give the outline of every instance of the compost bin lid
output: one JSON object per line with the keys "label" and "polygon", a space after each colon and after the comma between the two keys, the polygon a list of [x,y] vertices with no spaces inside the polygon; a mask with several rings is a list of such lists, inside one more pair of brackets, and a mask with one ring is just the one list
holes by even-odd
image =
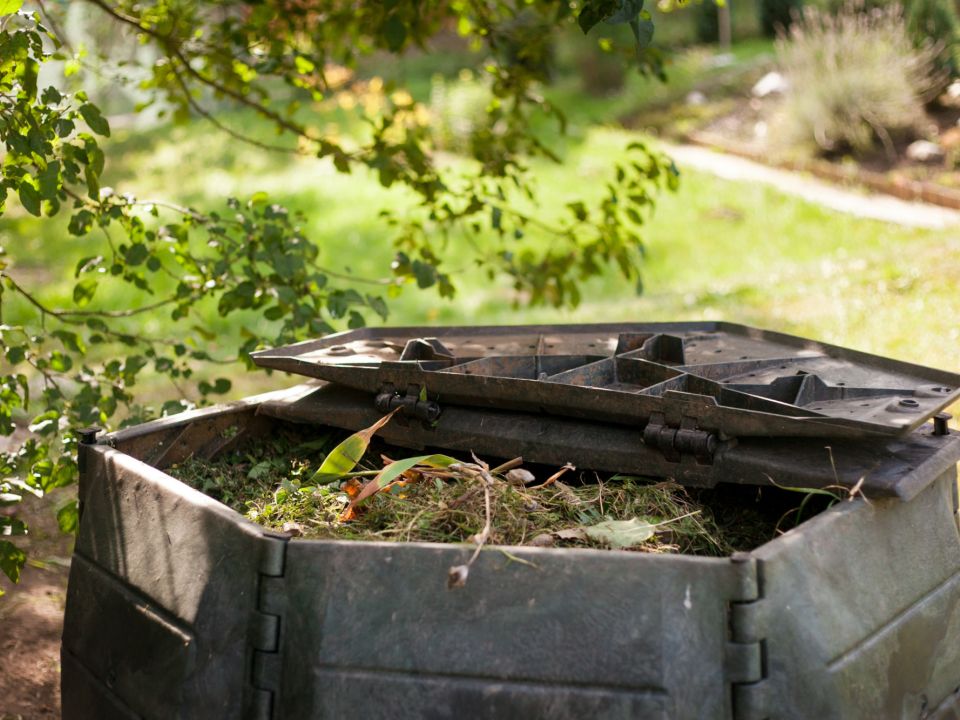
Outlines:
{"label": "compost bin lid", "polygon": [[960,396],[960,375],[786,335],[723,322],[665,323],[360,329],[252,354],[255,364],[322,379],[347,387],[379,394],[412,395],[451,404],[521,410],[637,426],[658,423],[719,433],[720,437],[828,437],[845,438],[892,437],[913,431]]}

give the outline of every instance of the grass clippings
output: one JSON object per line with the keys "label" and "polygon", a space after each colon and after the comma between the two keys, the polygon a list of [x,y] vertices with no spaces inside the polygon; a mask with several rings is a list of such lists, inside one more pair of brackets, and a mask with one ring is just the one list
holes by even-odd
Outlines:
{"label": "grass clippings", "polygon": [[[467,471],[476,465],[465,459],[462,473],[455,466],[443,471],[408,472],[347,514],[365,481],[382,471],[384,457],[403,459],[405,451],[375,441],[351,478],[319,486],[310,482],[329,451],[345,434],[330,431],[308,439],[302,430],[285,429],[210,460],[188,460],[167,470],[174,476],[269,529],[285,531],[302,538],[476,544],[480,537],[486,545],[524,545],[545,547],[620,548],[646,552],[720,556],[753,548],[777,536],[779,513],[763,512],[759,504],[731,497],[728,492],[691,490],[671,481],[655,481],[624,475],[604,476],[591,472],[569,472],[554,478],[556,468],[526,467],[491,471],[492,483],[481,482],[477,473]],[[628,535],[643,540],[632,544],[604,530],[610,527],[626,528],[629,521],[650,531]],[[488,516],[491,524],[484,537]]]}

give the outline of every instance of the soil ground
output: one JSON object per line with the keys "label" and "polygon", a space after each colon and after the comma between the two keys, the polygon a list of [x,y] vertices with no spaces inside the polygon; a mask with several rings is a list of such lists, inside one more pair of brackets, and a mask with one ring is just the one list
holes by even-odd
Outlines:
{"label": "soil ground", "polygon": [[60,648],[68,571],[73,539],[59,532],[54,512],[67,499],[72,489],[51,494],[44,500],[29,500],[18,506],[18,514],[30,526],[30,535],[17,541],[26,549],[30,558],[17,586],[0,574],[0,587],[7,593],[0,601],[0,720],[56,720],[60,718]]}

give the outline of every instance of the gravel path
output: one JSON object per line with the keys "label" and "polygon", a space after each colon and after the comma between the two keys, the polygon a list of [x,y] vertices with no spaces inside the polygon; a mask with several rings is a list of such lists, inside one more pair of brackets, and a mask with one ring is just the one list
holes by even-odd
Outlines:
{"label": "gravel path", "polygon": [[877,220],[914,228],[941,229],[960,225],[960,211],[923,203],[905,201],[888,195],[866,193],[844,188],[803,174],[771,167],[739,157],[725,154],[698,146],[663,144],[663,150],[672,156],[680,168],[689,168],[705,172],[727,180],[770,185],[780,191],[836,211],[850,214],[863,218]]}

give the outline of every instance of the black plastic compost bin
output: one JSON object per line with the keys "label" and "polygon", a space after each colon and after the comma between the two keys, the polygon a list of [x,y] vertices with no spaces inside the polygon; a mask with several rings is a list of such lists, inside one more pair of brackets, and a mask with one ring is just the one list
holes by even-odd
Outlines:
{"label": "black plastic compost bin", "polygon": [[[960,377],[731,324],[367,330],[260,354],[257,362],[323,378],[290,390],[149,423],[93,440],[81,446],[81,522],[70,576],[62,654],[63,718],[130,718],[620,718],[795,719],[960,718],[960,563],[956,471],[960,442],[938,411],[957,398]],[[294,540],[266,530],[165,474],[163,469],[190,457],[210,458],[289,422],[359,429],[398,405],[405,410],[381,432],[392,444],[442,448],[665,477],[703,488],[721,483],[856,488],[859,492],[757,549],[726,558],[526,547],[482,551],[465,588],[446,589],[447,569],[464,562],[472,548],[453,545]]]}

